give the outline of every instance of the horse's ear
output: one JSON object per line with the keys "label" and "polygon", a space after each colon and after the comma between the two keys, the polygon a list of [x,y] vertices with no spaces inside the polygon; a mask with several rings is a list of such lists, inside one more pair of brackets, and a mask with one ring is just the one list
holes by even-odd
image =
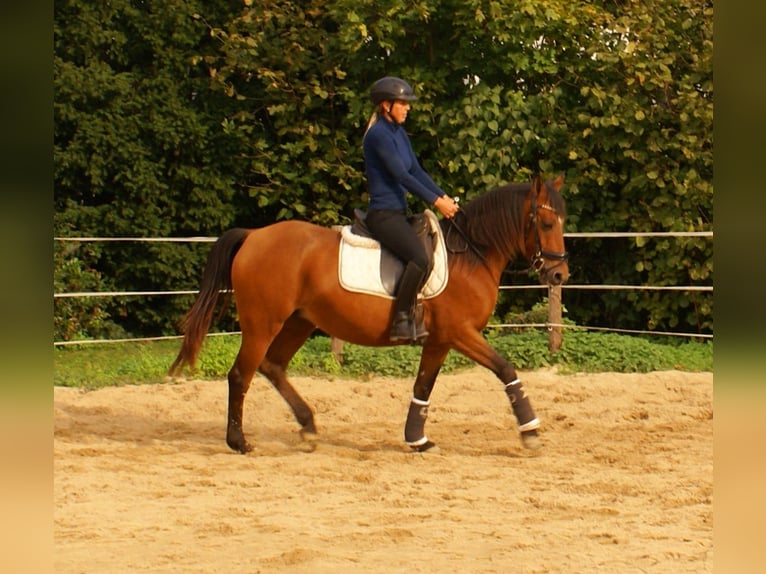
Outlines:
{"label": "horse's ear", "polygon": [[552,186],[556,191],[560,191],[563,185],[564,179],[564,178],[563,174],[560,174],[556,179],[552,181]]}

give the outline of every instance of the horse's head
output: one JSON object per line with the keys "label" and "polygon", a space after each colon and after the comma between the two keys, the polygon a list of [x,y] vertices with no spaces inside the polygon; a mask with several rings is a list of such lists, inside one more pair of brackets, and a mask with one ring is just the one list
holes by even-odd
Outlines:
{"label": "horse's head", "polygon": [[565,217],[565,204],[560,192],[563,182],[563,175],[552,181],[546,182],[539,175],[534,178],[525,206],[528,210],[525,238],[525,253],[531,265],[539,274],[541,283],[552,285],[560,285],[569,279],[568,256],[564,244],[563,226]]}

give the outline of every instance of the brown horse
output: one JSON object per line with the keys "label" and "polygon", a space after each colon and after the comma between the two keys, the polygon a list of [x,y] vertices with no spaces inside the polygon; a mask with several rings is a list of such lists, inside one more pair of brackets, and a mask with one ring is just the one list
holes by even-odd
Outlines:
{"label": "brown horse", "polygon": [[[203,273],[198,297],[180,323],[185,335],[180,352],[169,370],[172,377],[188,365],[193,368],[212,320],[221,290],[234,295],[242,333],[239,352],[228,376],[229,393],[226,442],[233,450],[245,453],[253,449],[243,433],[243,402],[255,372],[263,373],[291,407],[305,439],[316,435],[313,411],[291,385],[285,375],[290,360],[316,328],[349,343],[367,346],[390,346],[389,333],[393,310],[391,298],[349,292],[340,285],[337,272],[340,232],[302,221],[285,221],[257,229],[229,229],[213,245]],[[560,193],[564,177],[545,182],[538,176],[530,183],[509,184],[492,190],[463,206],[454,219],[439,221],[447,239],[449,283],[440,294],[423,302],[428,336],[423,348],[405,427],[405,443],[419,452],[434,446],[424,432],[430,397],[437,375],[451,348],[492,371],[505,386],[525,448],[539,449],[538,421],[514,367],[488,344],[482,334],[495,306],[501,274],[511,259],[523,256],[539,274],[541,282],[556,285],[566,281],[569,274],[563,234],[565,203]]]}

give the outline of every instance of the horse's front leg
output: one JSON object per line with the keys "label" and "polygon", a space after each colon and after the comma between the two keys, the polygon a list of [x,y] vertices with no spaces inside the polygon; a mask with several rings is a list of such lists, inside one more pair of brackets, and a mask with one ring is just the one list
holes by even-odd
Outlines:
{"label": "horse's front leg", "polygon": [[505,392],[510,401],[513,412],[517,420],[523,446],[528,449],[536,450],[542,447],[537,430],[541,423],[536,416],[526,391],[513,366],[493,349],[478,331],[471,331],[464,336],[456,337],[455,349],[477,363],[491,370],[500,380],[504,385]]}
{"label": "horse's front leg", "polygon": [[405,441],[414,451],[423,452],[432,448],[436,445],[429,440],[425,432],[425,425],[430,405],[430,397],[436,378],[449,350],[449,347],[429,347],[427,343],[423,351],[418,372],[413,389],[413,396],[411,400],[405,425]]}

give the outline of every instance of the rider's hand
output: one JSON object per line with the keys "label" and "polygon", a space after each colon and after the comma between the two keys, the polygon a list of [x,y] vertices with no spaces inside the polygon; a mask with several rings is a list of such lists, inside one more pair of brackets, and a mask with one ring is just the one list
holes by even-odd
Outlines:
{"label": "rider's hand", "polygon": [[434,204],[434,205],[440,212],[445,218],[452,218],[456,214],[458,210],[458,206],[457,202],[453,199],[446,195],[438,197]]}

